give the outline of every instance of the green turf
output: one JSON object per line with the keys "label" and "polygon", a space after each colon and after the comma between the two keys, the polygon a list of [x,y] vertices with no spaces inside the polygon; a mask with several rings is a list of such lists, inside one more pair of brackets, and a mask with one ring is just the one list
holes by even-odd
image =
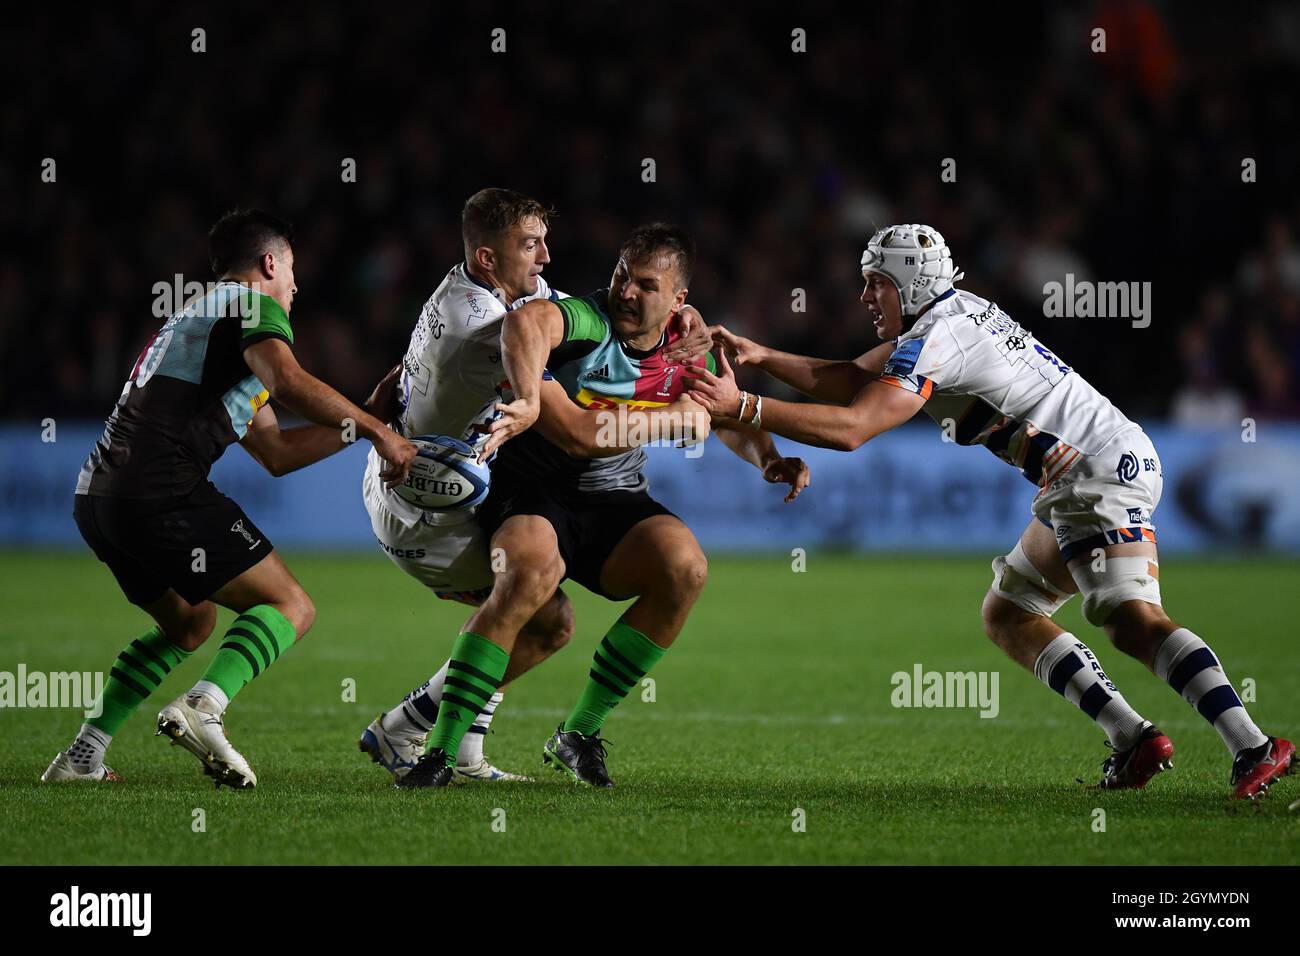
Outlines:
{"label": "green turf", "polygon": [[[109,761],[127,780],[117,787],[43,786],[36,779],[81,721],[74,710],[1,710],[0,785],[5,803],[1,863],[1072,863],[1121,864],[1294,863],[1300,854],[1300,816],[1286,809],[1300,794],[1300,778],[1283,781],[1261,805],[1233,805],[1226,799],[1228,760],[1215,733],[1185,703],[1081,622],[1076,602],[1059,619],[1088,640],[1131,703],[1169,732],[1178,748],[1176,767],[1143,792],[1098,794],[1074,781],[1095,779],[1105,749],[1093,723],[1002,657],[981,634],[978,609],[989,575],[985,557],[854,559],[812,554],[805,573],[793,573],[788,559],[714,559],[707,588],[676,648],[656,670],[656,701],[629,698],[607,725],[614,792],[584,792],[540,764],[541,746],[580,690],[593,647],[617,609],[570,584],[580,625],[574,643],[507,693],[487,749],[498,765],[537,774],[534,784],[401,793],[356,750],[356,737],[371,718],[440,665],[465,614],[457,606],[434,600],[378,556],[287,558],[319,606],[315,630],[237,699],[228,716],[228,731],[260,775],[256,792],[214,791],[191,756],[153,736],[152,713],[196,679],[213,651],[198,652],[120,733]],[[1293,624],[1300,609],[1294,564],[1167,561],[1162,566],[1166,607],[1215,646],[1235,683],[1253,677],[1258,697],[1252,711],[1267,731],[1300,733],[1300,685]],[[0,554],[0,670],[107,670],[120,647],[146,627],[145,617],[124,603],[106,569],[80,554]],[[918,662],[928,670],[1000,671],[1000,715],[982,720],[974,710],[894,709],[889,676]],[[1094,808],[1106,811],[1106,832],[1093,832]],[[196,807],[206,813],[206,833],[191,830]],[[806,833],[791,829],[796,807],[806,812]],[[341,700],[347,678],[356,680],[356,703]],[[504,809],[505,833],[492,827]]]}

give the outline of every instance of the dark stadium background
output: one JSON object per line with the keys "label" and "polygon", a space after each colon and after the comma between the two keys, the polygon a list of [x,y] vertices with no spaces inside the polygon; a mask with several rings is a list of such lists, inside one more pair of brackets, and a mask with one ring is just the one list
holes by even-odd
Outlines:
{"label": "dark stadium background", "polygon": [[[510,185],[553,204],[551,281],[576,294],[605,283],[620,236],[642,219],[674,219],[695,231],[702,251],[691,296],[710,320],[790,349],[830,356],[856,355],[873,342],[859,305],[858,253],[875,226],[894,221],[928,221],[948,236],[968,288],[995,299],[1135,417],[1166,417],[1182,390],[1196,388],[1261,419],[1299,416],[1300,266],[1296,90],[1300,85],[1300,14],[1292,4],[1199,5],[1121,1],[1090,4],[1009,4],[843,5],[820,1],[775,7],[612,3],[289,8],[239,2],[205,10],[146,3],[13,12],[5,30],[7,87],[1,117],[0,411],[14,423],[56,416],[103,420],[136,354],[155,327],[152,285],[175,275],[206,280],[205,233],[212,220],[235,204],[264,206],[292,219],[300,230],[294,319],[304,364],[355,397],[399,356],[419,306],[459,256],[458,213],[465,196],[485,185]],[[1068,272],[1102,281],[1152,281],[1153,325],[1144,330],[1115,319],[1044,319],[1041,285]],[[1107,28],[1108,52],[1089,53],[1092,26]],[[41,160],[57,159],[57,185],[40,182]],[[506,29],[507,53],[490,53],[492,28]],[[792,28],[806,28],[808,53],[791,52]],[[939,181],[943,158],[957,159],[957,183]],[[1241,182],[1242,158],[1257,160],[1258,183]],[[344,157],[357,160],[357,183],[339,181]],[[206,29],[207,53],[190,52],[193,28]],[[791,313],[793,288],[807,290],[807,313]],[[641,182],[644,157],[657,160],[657,183]]]}

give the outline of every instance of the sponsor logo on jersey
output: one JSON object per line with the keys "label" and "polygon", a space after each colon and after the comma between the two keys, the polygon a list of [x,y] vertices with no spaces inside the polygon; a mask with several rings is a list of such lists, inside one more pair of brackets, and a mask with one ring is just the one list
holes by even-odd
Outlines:
{"label": "sponsor logo on jersey", "polygon": [[1140,507],[1138,508],[1131,508],[1127,509],[1129,520],[1132,524],[1146,524],[1150,523],[1150,512]]}
{"label": "sponsor logo on jersey", "polygon": [[618,409],[621,405],[629,411],[647,410],[663,407],[669,403],[644,399],[624,398],[602,395],[582,387],[573,398],[576,403],[586,408],[593,409]]}
{"label": "sponsor logo on jersey", "polygon": [[587,380],[598,380],[609,381],[611,377],[608,363],[600,368],[586,373],[581,377]]}
{"label": "sponsor logo on jersey", "polygon": [[924,338],[910,339],[896,348],[887,361],[882,374],[902,377],[906,377],[912,374],[924,344]]}
{"label": "sponsor logo on jersey", "polygon": [[1135,455],[1130,452],[1126,452],[1121,456],[1116,470],[1117,478],[1121,481],[1126,483],[1136,479],[1138,472],[1138,461]]}
{"label": "sponsor logo on jersey", "polygon": [[378,543],[382,550],[393,556],[405,559],[419,559],[426,557],[426,550],[422,548],[402,549],[391,546],[377,539]]}

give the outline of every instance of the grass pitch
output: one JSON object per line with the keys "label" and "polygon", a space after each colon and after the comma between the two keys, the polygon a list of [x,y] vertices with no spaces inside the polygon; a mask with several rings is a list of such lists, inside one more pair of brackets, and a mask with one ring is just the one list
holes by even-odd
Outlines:
{"label": "grass pitch", "polygon": [[[579,693],[595,643],[620,611],[573,584],[565,585],[577,608],[578,635],[570,646],[508,691],[486,751],[500,767],[532,773],[535,784],[466,786],[447,791],[400,792],[355,747],[368,720],[438,668],[466,614],[462,607],[434,599],[377,554],[344,557],[286,556],[319,607],[314,632],[239,696],[227,716],[228,732],[259,774],[256,792],[214,791],[193,757],[153,736],[152,715],[197,678],[215,650],[215,639],[178,670],[114,740],[108,762],[127,779],[119,786],[46,786],[37,777],[81,722],[77,710],[0,709],[0,779],[4,820],[0,864],[867,863],[1292,864],[1300,857],[1300,816],[1286,809],[1300,794],[1300,779],[1283,780],[1259,806],[1227,801],[1229,760],[1213,730],[1170,690],[1081,621],[1076,600],[1058,619],[1090,644],[1129,701],[1176,742],[1175,767],[1142,792],[1098,793],[1075,781],[1095,781],[1105,750],[1096,725],[1003,657],[981,634],[978,607],[989,578],[987,557],[857,559],[811,554],[805,573],[794,573],[788,557],[713,559],[708,586],[676,647],[655,671],[655,701],[630,696],[607,725],[614,792],[582,791],[540,764],[541,746]],[[1300,734],[1300,673],[1294,627],[1300,608],[1295,565],[1280,561],[1196,562],[1162,561],[1166,608],[1212,643],[1239,689],[1246,677],[1256,682],[1252,713],[1267,732]],[[0,671],[107,670],[119,649],[149,625],[120,595],[108,571],[87,554],[0,554]],[[999,714],[983,720],[975,709],[901,709],[891,706],[892,673],[926,671],[999,671]],[[344,700],[347,680],[355,681],[355,703]]]}

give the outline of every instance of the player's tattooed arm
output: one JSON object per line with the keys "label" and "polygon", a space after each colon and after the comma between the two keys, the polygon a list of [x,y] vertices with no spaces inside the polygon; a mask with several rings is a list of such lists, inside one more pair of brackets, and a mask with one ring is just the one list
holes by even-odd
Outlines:
{"label": "player's tattooed arm", "polygon": [[[258,410],[239,444],[274,477],[279,477],[315,463],[349,446],[349,436],[343,429],[325,425],[310,424],[284,429],[280,427],[278,419],[269,403]],[[395,405],[395,384],[401,369],[400,365],[394,367],[376,387],[364,406],[365,410],[383,420],[392,419],[390,412]]]}
{"label": "player's tattooed arm", "polygon": [[563,313],[552,301],[538,299],[507,313],[502,322],[501,343],[502,365],[515,397],[511,403],[498,403],[495,407],[501,414],[490,426],[488,439],[481,454],[481,459],[486,460],[505,442],[531,427],[538,419],[541,409],[540,397],[543,373],[548,355],[564,340],[565,324]]}
{"label": "player's tattooed arm", "polygon": [[584,409],[572,401],[559,383],[552,380],[541,383],[541,411],[535,427],[543,436],[567,453],[577,458],[590,459],[614,456],[656,440],[699,442],[708,437],[711,427],[709,412],[684,394],[668,406],[644,410],[608,409]]}
{"label": "player's tattooed arm", "polygon": [[824,402],[846,405],[870,382],[878,378],[893,348],[893,343],[883,343],[851,361],[822,359],[782,352],[734,334],[721,325],[710,327],[713,339],[737,365],[755,366],[800,392]]}
{"label": "player's tattooed arm", "polygon": [[335,429],[342,429],[350,422],[354,423],[357,434],[371,441],[386,465],[380,476],[390,488],[405,480],[417,450],[413,444],[393,431],[385,424],[309,373],[299,365],[287,343],[277,338],[268,338],[247,347],[243,353],[246,363],[275,399],[310,422]]}
{"label": "player's tattooed arm", "polygon": [[802,458],[781,456],[770,434],[765,431],[744,426],[731,419],[721,419],[715,426],[717,436],[734,454],[757,467],[767,482],[789,484],[791,489],[784,499],[787,503],[793,501],[811,482],[811,473],[807,464]]}

